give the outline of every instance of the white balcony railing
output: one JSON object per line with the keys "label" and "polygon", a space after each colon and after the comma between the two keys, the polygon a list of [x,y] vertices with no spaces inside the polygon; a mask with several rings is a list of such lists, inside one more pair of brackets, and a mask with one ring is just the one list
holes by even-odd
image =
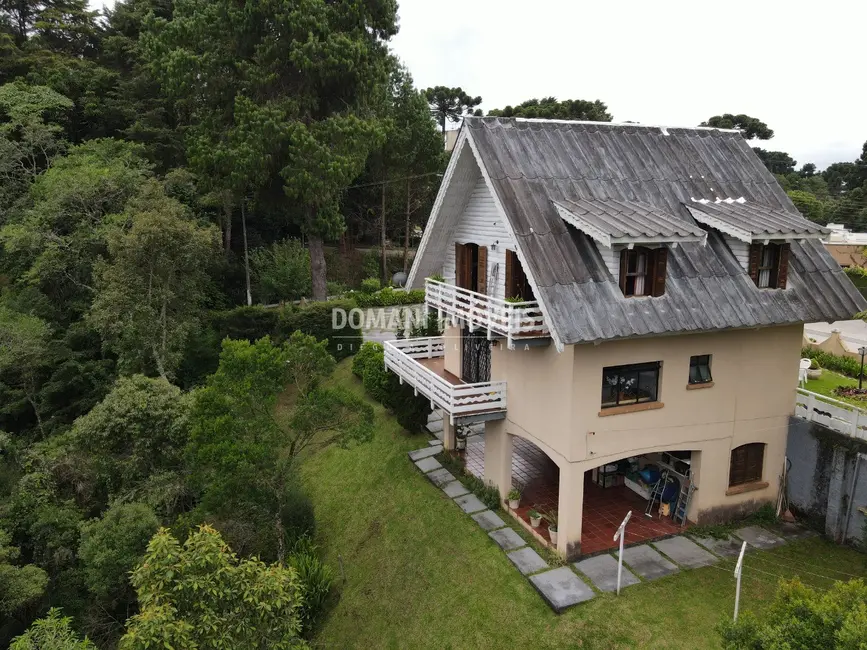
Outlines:
{"label": "white balcony railing", "polygon": [[513,348],[513,341],[518,339],[537,338],[544,338],[550,335],[538,302],[530,301],[514,303],[489,296],[436,280],[426,279],[426,306],[437,310],[440,317],[445,314],[473,328],[479,327],[507,338],[509,349]]}
{"label": "white balcony railing", "polygon": [[445,345],[442,336],[432,338],[407,339],[384,342],[384,355],[386,368],[398,375],[402,382],[407,383],[430,400],[432,405],[442,408],[450,417],[450,422],[454,423],[455,417],[506,410],[506,382],[463,383],[457,378],[448,374],[443,367]]}
{"label": "white balcony railing", "polygon": [[858,438],[867,439],[867,413],[856,406],[803,389],[798,388],[795,409],[795,415],[822,425],[838,432]]}

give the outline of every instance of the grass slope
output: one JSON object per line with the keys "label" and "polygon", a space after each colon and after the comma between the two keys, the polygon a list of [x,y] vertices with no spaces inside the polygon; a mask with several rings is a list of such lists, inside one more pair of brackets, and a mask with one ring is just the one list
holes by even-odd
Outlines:
{"label": "grass slope", "polygon": [[[414,468],[405,452],[426,445],[427,437],[407,435],[383,409],[376,405],[377,433],[373,442],[351,450],[328,448],[303,464],[303,477],[316,508],[319,543],[338,576],[341,557],[347,582],[339,585],[341,596],[323,624],[313,646],[329,648],[608,648],[719,648],[719,640],[713,628],[722,617],[731,615],[734,597],[733,561],[723,561],[717,567],[691,571],[628,588],[620,598],[604,594],[557,617],[484,532]],[[792,576],[800,570],[803,581],[826,589],[831,584],[823,575],[844,579],[851,575],[867,575],[867,556],[817,539],[794,543],[768,553],[750,553],[747,557],[741,609],[758,609],[774,593],[777,575]],[[363,390],[345,362],[338,367],[335,381],[363,395]]]}

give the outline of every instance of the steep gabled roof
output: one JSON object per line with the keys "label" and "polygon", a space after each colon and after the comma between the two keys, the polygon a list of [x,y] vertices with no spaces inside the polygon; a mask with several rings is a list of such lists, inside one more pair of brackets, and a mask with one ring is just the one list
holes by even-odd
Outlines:
{"label": "steep gabled roof", "polygon": [[[555,205],[620,203],[643,206],[645,213],[663,213],[692,229],[698,227],[687,205],[741,197],[766,213],[798,214],[793,204],[738,132],[704,128],[663,128],[624,124],[540,121],[499,118],[465,118],[461,136],[470,146],[457,145],[455,157],[470,148],[517,242],[519,256],[558,345],[627,337],[848,319],[867,304],[819,241],[792,239],[788,286],[786,290],[757,289],[717,231],[709,231],[706,245],[686,242],[670,249],[665,296],[650,298],[625,298],[604,263],[595,243],[584,233],[564,221]],[[426,232],[410,277],[415,284],[436,265],[443,252],[425,244],[431,233]],[[437,221],[439,210],[435,209],[427,231],[450,227]],[[438,203],[449,194],[445,179]]]}

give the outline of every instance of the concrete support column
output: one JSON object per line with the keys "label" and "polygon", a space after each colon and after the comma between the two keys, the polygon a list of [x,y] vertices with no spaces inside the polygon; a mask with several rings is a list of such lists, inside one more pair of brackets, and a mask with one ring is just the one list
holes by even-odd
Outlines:
{"label": "concrete support column", "polygon": [[501,499],[505,499],[512,486],[512,478],[511,474],[513,445],[512,436],[506,432],[505,420],[486,421],[485,430],[485,482],[494,484],[499,490]]}
{"label": "concrete support column", "polygon": [[456,446],[455,426],[451,424],[448,414],[444,412],[443,417],[443,425],[442,436],[443,448],[446,450],[454,450]]}
{"label": "concrete support column", "polygon": [[581,541],[584,487],[584,471],[580,464],[572,464],[566,463],[560,467],[558,519],[558,542],[557,549],[560,555],[572,560],[581,554]]}

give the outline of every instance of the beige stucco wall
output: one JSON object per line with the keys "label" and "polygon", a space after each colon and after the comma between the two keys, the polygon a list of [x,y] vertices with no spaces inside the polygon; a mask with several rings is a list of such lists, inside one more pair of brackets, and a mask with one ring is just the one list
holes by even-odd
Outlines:
{"label": "beige stucco wall", "polygon": [[[563,354],[550,347],[510,350],[500,345],[493,351],[492,378],[508,381],[507,432],[530,439],[563,468],[584,471],[620,458],[664,450],[692,450],[698,490],[690,507],[690,518],[695,521],[725,518],[740,509],[776,499],[785,450],[788,420],[793,411],[803,330],[802,325],[617,341],[567,347]],[[663,408],[600,417],[602,368],[650,361],[662,361],[659,398]],[[730,450],[750,442],[766,443],[763,479],[769,483],[766,489],[727,496]],[[712,354],[713,387],[687,391],[690,355]]]}

